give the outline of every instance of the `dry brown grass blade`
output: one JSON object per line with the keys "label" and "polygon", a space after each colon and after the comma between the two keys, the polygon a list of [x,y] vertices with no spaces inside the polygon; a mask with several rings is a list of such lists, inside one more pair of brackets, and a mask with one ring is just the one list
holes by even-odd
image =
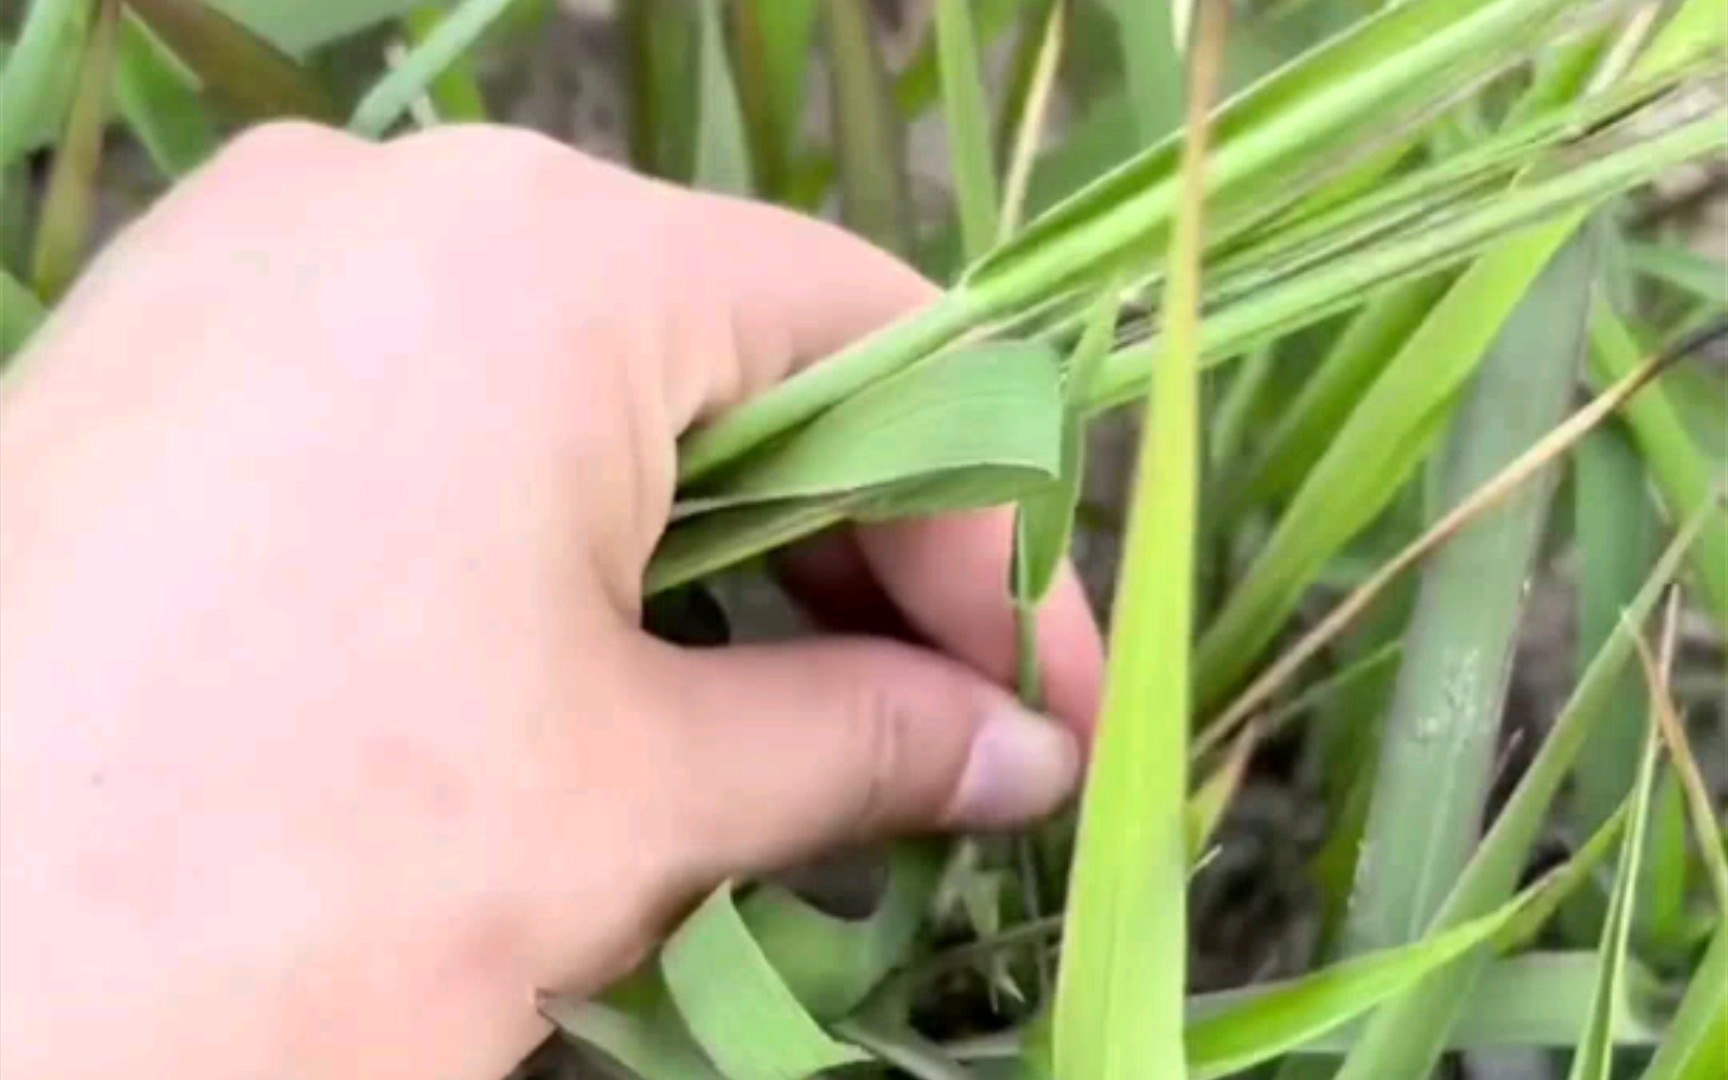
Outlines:
{"label": "dry brown grass blade", "polygon": [[1708,790],[1690,745],[1683,720],[1673,702],[1670,678],[1677,637],[1679,589],[1670,590],[1660,647],[1661,657],[1653,655],[1642,634],[1632,632],[1630,636],[1637,651],[1649,690],[1651,705],[1661,737],[1666,746],[1690,809],[1689,818],[1721,913],[1728,913],[1728,855],[1724,854],[1721,832],[1714,827],[1715,815]]}
{"label": "dry brown grass blade", "polygon": [[1678,347],[1652,357],[1579,410],[1463,501],[1362,583],[1257,678],[1196,738],[1191,752],[1195,757],[1212,751],[1249,717],[1263,708],[1294,675],[1376,600],[1388,585],[1552,463],[1657,376],[1685,350]]}

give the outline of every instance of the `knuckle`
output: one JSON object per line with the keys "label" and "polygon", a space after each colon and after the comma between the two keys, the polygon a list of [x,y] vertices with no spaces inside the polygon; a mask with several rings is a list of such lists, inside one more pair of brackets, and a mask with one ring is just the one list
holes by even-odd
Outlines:
{"label": "knuckle", "polygon": [[309,161],[319,161],[358,142],[352,137],[330,128],[304,120],[277,120],[248,128],[228,144],[218,159],[218,167],[239,170],[297,165]]}

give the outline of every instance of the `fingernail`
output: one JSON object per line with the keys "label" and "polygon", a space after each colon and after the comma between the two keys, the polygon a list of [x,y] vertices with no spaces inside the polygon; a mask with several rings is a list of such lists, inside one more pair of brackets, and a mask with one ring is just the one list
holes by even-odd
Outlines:
{"label": "fingernail", "polygon": [[976,730],[947,818],[952,825],[970,828],[997,828],[1021,823],[1052,812],[1073,789],[1079,770],[1079,752],[1073,736],[1056,723],[1007,703],[986,717]]}

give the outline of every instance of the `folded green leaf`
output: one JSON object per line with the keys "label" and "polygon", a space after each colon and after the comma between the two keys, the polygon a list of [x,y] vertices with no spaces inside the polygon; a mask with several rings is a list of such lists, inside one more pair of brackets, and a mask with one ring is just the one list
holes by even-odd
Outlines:
{"label": "folded green leaf", "polygon": [[673,511],[676,519],[768,502],[854,494],[958,473],[982,473],[1005,481],[1004,489],[1056,479],[1059,473],[1062,406],[1059,359],[1052,350],[1037,344],[999,343],[952,351],[863,391],[812,421],[791,437],[750,458],[723,475],[686,492]]}
{"label": "folded green leaf", "polygon": [[661,948],[659,964],[669,992],[691,1034],[729,1080],[802,1080],[830,1068],[867,1061],[867,1055],[830,1037],[795,997],[755,940],[734,902],[730,884],[715,891]]}

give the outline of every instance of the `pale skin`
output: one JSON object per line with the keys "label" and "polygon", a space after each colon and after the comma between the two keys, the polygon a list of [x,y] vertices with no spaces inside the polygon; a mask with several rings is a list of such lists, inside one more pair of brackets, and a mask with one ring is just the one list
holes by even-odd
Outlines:
{"label": "pale skin", "polygon": [[[500,1076],[547,1034],[534,991],[593,992],[629,969],[707,887],[842,845],[913,832],[1006,827],[1047,813],[1071,794],[1099,683],[1100,639],[1072,573],[1059,581],[1038,633],[1053,721],[1024,714],[1003,687],[1015,667],[1014,619],[1004,591],[1011,519],[999,511],[867,528],[810,545],[784,561],[792,589],[840,633],[783,645],[685,651],[640,632],[641,574],[668,516],[679,433],[930,299],[934,288],[900,263],[831,227],[773,209],[655,185],[520,131],[454,128],[378,146],[299,124],[252,132],[131,227],[86,276],[0,386],[0,1076],[484,1080]],[[888,621],[912,630],[909,641],[861,633]]]}

